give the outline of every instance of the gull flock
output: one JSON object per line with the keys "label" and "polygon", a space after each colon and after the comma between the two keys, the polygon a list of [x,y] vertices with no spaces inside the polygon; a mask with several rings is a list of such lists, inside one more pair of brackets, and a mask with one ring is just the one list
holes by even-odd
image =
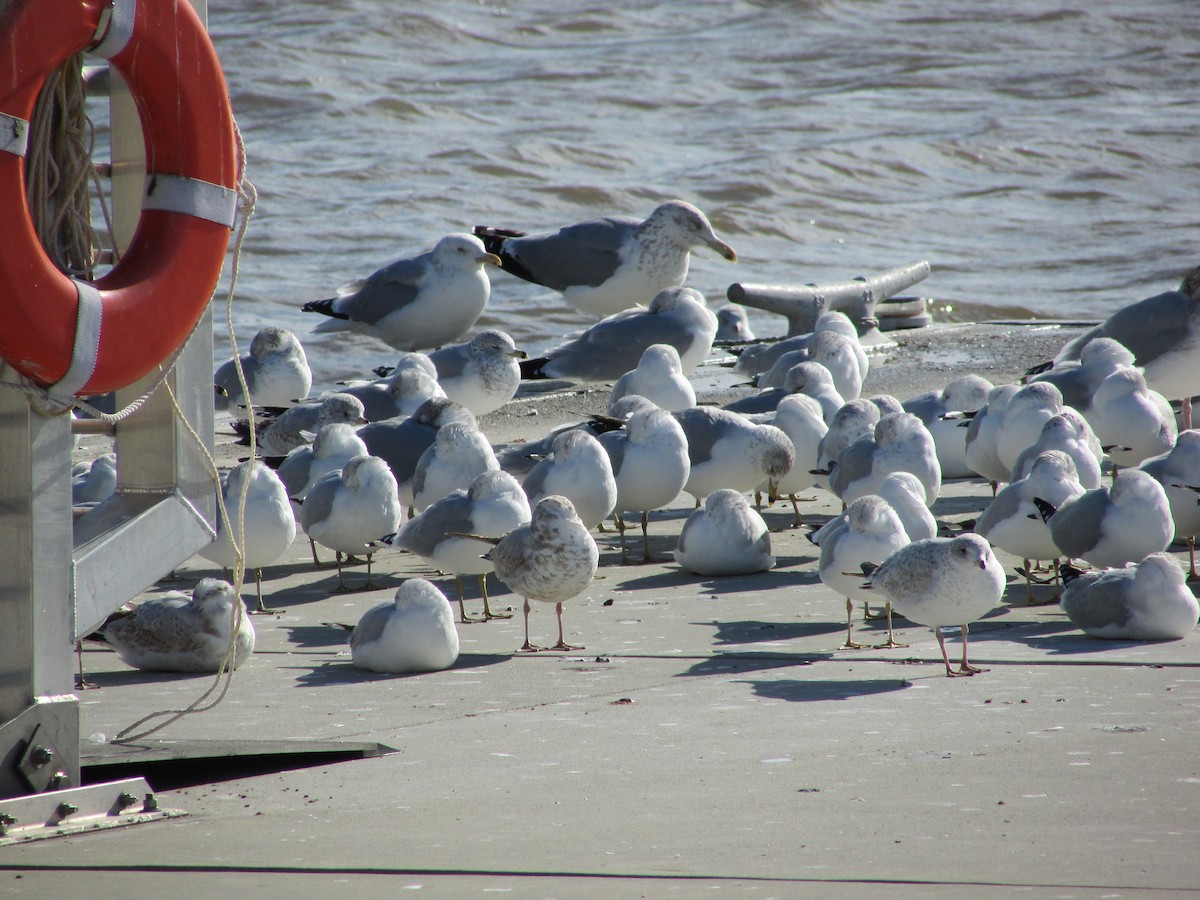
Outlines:
{"label": "gull flock", "polygon": [[[846,650],[854,649],[854,603],[888,616],[888,647],[897,647],[892,616],[934,629],[948,677],[977,673],[967,656],[969,625],[1003,603],[1033,603],[1032,581],[1051,582],[1069,620],[1088,635],[1136,640],[1176,640],[1194,628],[1200,608],[1167,546],[1200,532],[1200,433],[1190,429],[1190,396],[1200,393],[1200,268],[1173,290],[1128,306],[1064,346],[1053,361],[1032,360],[1022,383],[994,385],[976,374],[954,379],[940,391],[909,398],[862,396],[871,363],[858,334],[876,323],[825,310],[809,334],[755,344],[743,309],[731,305],[714,312],[686,281],[690,252],[708,249],[733,262],[738,257],[696,206],[672,199],[641,219],[614,216],[532,234],[492,226],[443,237],[429,251],[398,260],[302,309],[323,317],[315,332],[370,334],[400,354],[396,363],[346,385],[314,386],[302,342],[282,327],[263,327],[241,361],[244,385],[230,359],[214,372],[215,404],[254,453],[223,478],[225,520],[204,558],[229,569],[240,552],[257,585],[256,612],[264,612],[261,577],[301,533],[310,543],[315,568],[332,552],[339,592],[373,587],[371,559],[384,553],[408,552],[456,583],[458,622],[446,594],[428,579],[407,579],[391,600],[367,611],[349,638],[353,665],[375,672],[408,673],[448,668],[458,659],[458,627],[511,615],[493,611],[486,592],[489,574],[521,598],[526,640],[517,652],[575,651],[563,616],[596,578],[601,546],[619,544],[621,565],[630,564],[625,531],[636,522],[642,532],[641,559],[652,559],[648,532],[657,513],[683,496],[695,501],[671,557],[682,571],[705,579],[768,571],[777,565],[762,505],[791,501],[792,524],[819,546],[819,579],[830,591],[830,619],[844,603]],[[208,672],[245,661],[253,647],[252,619],[213,578],[204,580],[191,599],[175,595],[120,611],[95,633],[133,667]],[[502,330],[471,331],[490,298],[489,267],[561,293],[564,302],[599,322],[531,360]],[[493,447],[477,421],[512,400],[523,381],[542,378],[612,386],[608,411],[525,442]],[[724,408],[697,404],[691,378],[719,338],[734,341],[735,373],[751,378],[754,389]],[[931,511],[945,481],[962,477],[991,481],[993,494],[972,519],[936,522]],[[798,494],[824,491],[840,500],[845,513],[812,529],[802,519]],[[544,604],[555,608],[558,641],[546,649],[530,640],[530,608]],[[1012,590],[993,547],[1023,560],[1024,597]],[[469,616],[461,590],[465,575],[480,580],[484,615]],[[961,630],[962,656],[953,666],[941,632],[947,626]],[[77,503],[102,500],[85,470],[76,477]],[[345,565],[366,561],[365,579],[352,577]]]}

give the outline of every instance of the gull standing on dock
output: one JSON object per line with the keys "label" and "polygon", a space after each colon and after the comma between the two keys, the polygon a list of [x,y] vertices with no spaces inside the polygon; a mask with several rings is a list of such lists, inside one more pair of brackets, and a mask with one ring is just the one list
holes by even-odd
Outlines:
{"label": "gull standing on dock", "polygon": [[620,534],[622,558],[625,559],[625,515],[629,512],[640,512],[645,560],[651,559],[648,538],[648,512],[671,504],[684,488],[690,473],[689,448],[685,430],[672,414],[655,407],[640,410],[631,415],[624,429],[610,431],[599,436],[598,440],[608,455],[616,486],[613,516]]}
{"label": "gull standing on dock", "polygon": [[653,344],[664,343],[675,347],[680,356],[683,375],[690,375],[709,354],[717,326],[716,317],[706,306],[703,295],[691,288],[668,288],[653,296],[648,309],[629,310],[607,317],[580,334],[565,341],[549,351],[545,356],[523,361],[520,365],[523,379],[552,378],[581,382],[610,382],[636,367],[644,351]]}
{"label": "gull standing on dock", "polygon": [[445,398],[446,394],[434,375],[416,367],[394,369],[387,377],[374,381],[358,383],[341,387],[336,393],[346,394],[356,398],[363,404],[363,416],[368,423],[398,417],[411,416],[421,404],[432,398]]}
{"label": "gull standing on dock", "polygon": [[[1118,370],[1105,378],[1096,389],[1090,414],[1090,421],[1114,466],[1136,466],[1146,459],[1168,452],[1176,441],[1178,432],[1175,414],[1166,398],[1160,393],[1149,388],[1141,371],[1130,367]],[[1200,366],[1200,353],[1196,362]]]}
{"label": "gull standing on dock", "polygon": [[933,436],[943,480],[972,477],[975,473],[966,463],[966,442],[970,422],[966,414],[974,414],[985,405],[994,386],[986,379],[974,374],[968,374],[951,380],[943,390],[925,393],[903,402],[903,411],[916,414]]}
{"label": "gull standing on dock", "polygon": [[1195,535],[1200,532],[1200,503],[1196,494],[1200,489],[1200,431],[1188,430],[1180,432],[1173,447],[1166,453],[1144,460],[1139,468],[1153,477],[1163,486],[1166,492],[1177,537],[1186,537],[1189,551],[1189,578],[1196,578],[1195,555]]}
{"label": "gull standing on dock", "polygon": [[319,480],[309,491],[301,507],[300,524],[311,540],[335,551],[338,579],[337,592],[346,592],[342,569],[342,556],[365,555],[367,562],[367,576],[364,589],[375,588],[371,580],[371,557],[379,546],[376,542],[379,536],[396,532],[402,511],[398,497],[395,479],[385,460],[372,456],[358,456],[348,461],[342,471],[330,473]]}
{"label": "gull standing on dock", "polygon": [[[254,571],[257,593],[257,613],[271,612],[264,607],[261,588],[262,568],[276,561],[290,546],[296,535],[296,522],[286,488],[278,475],[261,461],[247,460],[232,468],[222,480],[222,494],[224,507],[229,518],[219,518],[215,540],[200,552],[201,556],[228,570],[233,568],[237,560],[236,540],[241,546],[245,571]],[[244,508],[241,502],[245,493]]]}
{"label": "gull standing on dock", "polygon": [[452,666],[459,656],[460,643],[449,602],[438,588],[424,579],[410,578],[397,589],[394,599],[375,606],[364,613],[351,633],[350,644],[353,665],[360,669],[381,673],[402,674],[444,670]]}
{"label": "gull standing on dock", "polygon": [[503,331],[487,330],[476,335],[468,342],[444,347],[428,354],[437,369],[437,379],[447,398],[464,406],[478,417],[498,409],[514,397],[521,380],[521,372],[517,360],[526,358],[528,354],[516,348],[512,338]]}
{"label": "gull standing on dock", "polygon": [[1081,559],[1097,567],[1116,567],[1140,561],[1151,553],[1165,551],[1174,538],[1174,526],[1165,490],[1151,475],[1136,467],[1121,471],[1111,486],[1090,490],[1055,507],[1043,498],[1035,497],[1034,502],[1048,525],[1055,544],[1068,559]]}
{"label": "gull standing on dock", "polygon": [[[255,421],[256,449],[261,457],[283,457],[293,450],[311,442],[312,438],[324,425],[337,422],[365,425],[362,402],[355,397],[345,394],[335,393],[316,401],[302,404],[281,410],[264,411]],[[233,423],[235,432],[239,435],[239,444],[249,445],[249,420],[239,420]]]}
{"label": "gull standing on dock", "polygon": [[490,296],[490,284],[484,265],[501,265],[498,257],[486,251],[479,239],[469,234],[451,234],[439,240],[433,249],[412,257],[399,259],[366,278],[343,286],[335,297],[306,303],[301,311],[319,313],[330,317],[313,329],[315,333],[359,332],[378,338],[398,350],[408,351],[435,348],[458,338],[472,327],[484,309]]}
{"label": "gull standing on dock", "polygon": [[[865,646],[854,641],[852,636],[853,614],[853,600],[858,599],[864,603],[864,617],[868,614],[871,595],[864,586],[860,573],[862,564],[885,558],[910,542],[899,517],[889,504],[877,495],[868,494],[853,501],[847,508],[843,522],[821,538],[818,571],[821,582],[846,599],[847,637],[842,649],[859,649]],[[889,635],[886,646],[895,646],[889,611],[888,620]]]}
{"label": "gull standing on dock", "polygon": [[[486,574],[494,571],[493,563],[482,555],[479,541],[463,535],[488,535],[505,534],[530,521],[531,508],[524,491],[515,478],[506,472],[491,470],[476,476],[468,489],[455,491],[435,502],[418,515],[408,521],[396,533],[381,538],[382,542],[395,549],[409,551],[421,557],[443,572],[454,575],[462,623],[470,623],[512,616],[491,611],[486,584]],[[465,610],[461,578],[468,575],[479,576],[485,616],[481,619],[469,617]]]}
{"label": "gull standing on dock", "polygon": [[917,416],[907,413],[894,413],[883,416],[876,425],[872,437],[860,439],[842,450],[838,455],[829,474],[829,489],[846,504],[863,495],[877,493],[885,477],[892,472],[907,471],[917,477],[925,490],[927,505],[932,506],[940,491],[941,473],[932,436]]}
{"label": "gull standing on dock", "polygon": [[203,578],[195,587],[191,597],[176,591],[119,610],[108,618],[89,639],[108,644],[130,667],[150,671],[199,673],[220,671],[227,657],[233,636],[233,654],[228,666],[236,670],[251,654],[255,644],[255,633],[245,606],[230,583],[214,578]]}
{"label": "gull standing on dock", "polygon": [[657,206],[643,222],[629,217],[607,217],[566,226],[555,232],[532,234],[504,229],[478,226],[473,230],[489,251],[499,256],[501,268],[510,274],[562,293],[565,300],[579,311],[599,318],[648,302],[663,289],[683,285],[688,272],[691,250],[706,245],[733,263],[738,259],[734,249],[717,237],[706,215],[692,204],[672,199]]}
{"label": "gull standing on dock", "polygon": [[745,493],[766,484],[769,503],[777,499],[781,480],[790,472],[795,460],[795,450],[791,441],[781,429],[773,425],[758,424],[736,413],[711,407],[695,407],[674,414],[686,437],[690,471],[683,489],[699,502],[715,491],[724,488]]}
{"label": "gull standing on dock", "polygon": [[477,422],[473,414],[463,406],[445,398],[434,398],[425,402],[407,419],[395,418],[369,424],[359,429],[358,435],[367,447],[370,454],[384,459],[396,478],[401,502],[408,507],[413,504],[413,481],[417,464],[425,450],[433,444],[438,430],[448,424],[459,422],[477,429]]}
{"label": "gull standing on dock", "polygon": [[[868,585],[888,599],[895,612],[914,622],[933,628],[949,677],[972,675],[984,671],[968,663],[968,639],[969,625],[999,605],[1005,586],[1005,575],[988,542],[978,535],[968,534],[952,538],[934,538],[908,544],[896,551],[877,567],[865,567]],[[962,657],[958,669],[951,669],[941,628],[956,625],[961,627]]]}
{"label": "gull standing on dock", "polygon": [[[251,341],[249,354],[239,358],[251,399],[250,406],[287,407],[304,400],[311,389],[312,375],[303,347],[292,331],[276,326],[267,326],[260,330]],[[230,359],[217,368],[214,375],[215,393],[215,410],[220,411],[247,406],[234,361]]]}
{"label": "gull standing on dock", "polygon": [[[793,463],[787,474],[778,480],[776,488],[781,496],[787,496],[793,508],[795,527],[803,524],[796,495],[814,486],[819,447],[828,430],[819,403],[805,394],[797,393],[783,398],[773,413],[763,418],[762,423],[773,425],[783,431],[792,443],[794,452]],[[765,483],[758,488],[768,487]]]}

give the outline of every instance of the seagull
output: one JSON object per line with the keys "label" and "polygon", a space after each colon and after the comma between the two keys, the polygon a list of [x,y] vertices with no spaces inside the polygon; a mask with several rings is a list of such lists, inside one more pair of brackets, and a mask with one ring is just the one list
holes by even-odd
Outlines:
{"label": "seagull", "polygon": [[[858,332],[851,319],[842,311],[823,311],[817,316],[811,332],[792,336],[783,340],[753,345],[742,349],[734,366],[736,372],[752,376],[764,373],[774,367],[785,354],[801,351],[806,354],[816,334],[828,330],[834,331],[858,343]],[[859,343],[856,357],[861,351],[860,366],[865,379],[867,365],[867,356]],[[804,361],[807,355],[794,357],[795,362]]]}
{"label": "seagull", "polygon": [[76,507],[94,505],[106,499],[115,492],[117,480],[117,462],[115,453],[105,453],[90,461],[78,463],[72,469],[72,504]]}
{"label": "seagull", "polygon": [[357,398],[363,405],[363,416],[368,423],[398,417],[411,416],[421,404],[430,398],[446,398],[446,394],[436,377],[417,367],[407,367],[394,369],[389,375],[378,380],[343,386],[336,392]]}
{"label": "seagull", "polygon": [[1174,558],[1165,553],[1152,553],[1134,566],[1086,574],[1070,567],[1064,567],[1065,590],[1059,604],[1072,623],[1091,637],[1124,640],[1153,641],[1182,639],[1196,627],[1200,606],[1194,594],[1186,585],[1183,571]]}
{"label": "seagull", "polygon": [[758,376],[755,383],[760,388],[783,387],[788,373],[795,364],[802,362],[818,363],[829,371],[834,389],[846,401],[860,396],[862,385],[869,369],[869,362],[856,336],[852,339],[834,330],[824,330],[815,333],[807,350],[784,354],[771,369]]}
{"label": "seagull", "polygon": [[832,417],[827,419],[829,429],[819,443],[816,466],[812,470],[815,485],[828,489],[828,478],[832,464],[843,449],[858,440],[873,437],[875,427],[881,416],[880,408],[869,400],[858,399],[845,402]]}
{"label": "seagull", "polygon": [[1193,430],[1180,431],[1174,446],[1167,452],[1143,461],[1139,467],[1161,483],[1166,491],[1177,536],[1186,536],[1189,550],[1189,577],[1195,578],[1195,535],[1200,532],[1200,503],[1197,498],[1196,489],[1200,487],[1200,432]]}
{"label": "seagull", "polygon": [[[892,472],[883,480],[877,495],[887,502],[897,514],[910,542],[935,537],[937,533],[937,523],[927,505],[924,488],[916,476],[908,472]],[[807,536],[812,543],[819,546],[826,536],[844,525],[848,513],[844,511]]]}
{"label": "seagull", "polygon": [[[504,471],[490,470],[477,476],[467,490],[456,490],[432,504],[406,523],[396,532],[381,539],[387,546],[415,553],[443,572],[454,575],[462,623],[470,623],[511,616],[491,611],[486,585],[486,574],[494,571],[493,563],[481,555],[478,540],[463,535],[481,534],[486,535],[505,534],[530,521],[531,507],[521,486],[514,477]],[[480,620],[467,615],[463,598],[461,578],[466,575],[479,576],[485,616]]]}
{"label": "seagull", "polygon": [[976,521],[973,530],[996,547],[1022,559],[1027,589],[1026,602],[1032,604],[1031,560],[1057,560],[1062,554],[1033,500],[1038,496],[1056,508],[1085,493],[1072,457],[1060,450],[1048,450],[1036,455],[1027,474],[1002,487]]}
{"label": "seagull", "polygon": [[436,365],[438,382],[448,398],[464,406],[478,417],[498,409],[513,398],[520,384],[521,372],[517,360],[526,358],[528,354],[516,348],[512,338],[503,331],[486,330],[472,337],[470,341],[441,348],[430,353],[429,357]]}
{"label": "seagull", "polygon": [[461,422],[477,428],[475,416],[464,407],[445,398],[434,398],[425,402],[407,419],[395,418],[369,424],[359,429],[358,435],[367,447],[370,454],[384,459],[395,476],[399,488],[401,503],[411,507],[413,500],[413,479],[418,461],[426,449],[433,444],[437,430],[450,423]]}
{"label": "seagull", "polygon": [[894,471],[908,471],[920,480],[925,490],[927,505],[932,506],[940,491],[941,473],[932,436],[915,415],[901,412],[884,415],[875,426],[873,436],[861,439],[843,449],[838,455],[829,474],[829,489],[847,505],[860,496],[877,493],[884,478]]}
{"label": "seagull", "polygon": [[[866,605],[871,597],[863,585],[860,573],[862,564],[885,558],[910,542],[899,517],[889,504],[876,494],[866,494],[850,503],[845,512],[844,522],[821,539],[818,571],[821,582],[846,599],[847,637],[842,649],[861,649],[864,645],[855,642],[852,635],[853,613],[853,600],[858,599]],[[895,646],[890,624],[891,618],[889,610],[889,634],[886,646]]]}
{"label": "seagull", "polygon": [[1048,525],[1055,544],[1066,558],[1081,559],[1097,567],[1114,567],[1140,561],[1151,553],[1165,550],[1174,538],[1174,526],[1165,489],[1150,475],[1136,467],[1121,471],[1110,488],[1102,487],[1088,491],[1055,507],[1040,496],[1033,499]]}
{"label": "seagull", "polygon": [[89,639],[106,643],[129,665],[142,670],[168,672],[218,672],[225,668],[236,669],[251,655],[255,644],[255,633],[245,606],[230,583],[214,578],[204,578],[198,582],[191,596],[175,591],[117,611],[106,620]]}
{"label": "seagull", "polygon": [[438,347],[456,339],[472,327],[486,306],[490,293],[490,285],[484,264],[500,265],[499,257],[486,251],[479,238],[466,234],[451,234],[440,239],[433,249],[412,257],[397,260],[366,278],[346,285],[339,289],[336,297],[308,302],[301,308],[303,312],[319,313],[329,317],[314,329],[314,333],[358,332],[378,338],[398,350],[411,351]]}
{"label": "seagull", "polygon": [[703,508],[691,512],[683,527],[673,554],[676,562],[689,571],[702,576],[720,576],[744,574],[769,570],[776,563],[771,551],[770,533],[760,514],[750,507],[743,495],[733,490],[723,489],[708,495]]}
{"label": "seagull", "polygon": [[425,579],[413,578],[405,581],[397,590],[393,600],[376,605],[362,615],[350,636],[351,659],[356,668],[382,673],[403,674],[444,670],[452,666],[459,656],[459,639],[449,602],[439,589]]}
{"label": "seagull", "polygon": [[798,393],[802,393],[815,399],[820,405],[826,420],[830,421],[846,401],[835,386],[832,374],[823,364],[812,361],[796,363],[788,370],[780,387],[763,389],[757,393],[726,404],[723,408],[733,412],[749,414],[768,412],[774,409],[783,397]]}
{"label": "seagull", "polygon": [[1108,337],[1098,337],[1084,345],[1077,360],[1064,360],[1055,364],[1048,370],[1026,374],[1026,384],[1041,381],[1050,383],[1059,389],[1064,403],[1089,417],[1095,391],[1106,377],[1119,369],[1134,366],[1134,354],[1120,342]]}
{"label": "seagull", "polygon": [[232,468],[222,481],[223,504],[229,519],[219,518],[214,541],[200,551],[200,555],[226,569],[234,568],[238,555],[235,540],[240,546],[244,569],[254,571],[257,591],[257,613],[272,612],[263,605],[261,582],[262,568],[276,561],[290,546],[296,535],[296,523],[286,488],[278,475],[261,461],[247,460]]}
{"label": "seagull", "polygon": [[1035,443],[1045,422],[1063,409],[1062,396],[1057,388],[1046,382],[1038,382],[1020,387],[1010,398],[1004,410],[1002,422],[996,438],[996,451],[999,462],[1009,473],[1010,481],[1013,466],[1021,452]]}
{"label": "seagull", "polygon": [[300,524],[311,540],[334,550],[338,573],[338,592],[347,592],[342,573],[342,556],[365,555],[367,560],[367,576],[364,589],[374,589],[371,579],[371,556],[378,548],[377,537],[397,531],[402,509],[397,494],[396,481],[385,461],[375,456],[358,456],[348,461],[342,471],[326,474],[310,489],[301,507]]}
{"label": "seagull", "polygon": [[[365,424],[362,401],[347,394],[333,393],[318,401],[309,402],[285,409],[266,410],[255,419],[256,448],[261,457],[283,457],[296,448],[308,443],[323,425],[338,422]],[[234,423],[234,430],[239,436],[238,444],[249,445],[249,420],[239,420]]]}
{"label": "seagull", "polygon": [[689,447],[684,428],[672,414],[652,406],[631,415],[624,429],[605,432],[598,439],[608,456],[616,485],[616,496],[613,513],[621,539],[622,558],[625,558],[625,513],[640,512],[643,535],[644,558],[650,560],[648,537],[648,512],[671,504],[684,488],[690,473]]}
{"label": "seagull", "polygon": [[[303,348],[296,336],[288,330],[277,326],[267,326],[260,330],[251,341],[249,354],[239,357],[253,406],[284,407],[292,405],[307,397],[312,385],[312,374]],[[237,374],[235,362],[231,359],[220,365],[214,373],[215,396],[215,409],[219,411],[248,406]]]}
{"label": "seagull", "polygon": [[699,502],[718,489],[727,488],[740,492],[752,491],[766,482],[768,499],[771,504],[777,499],[780,481],[789,473],[795,461],[795,450],[791,441],[781,429],[773,425],[757,424],[736,413],[711,407],[695,407],[674,414],[686,437],[690,470],[683,488]]}
{"label": "seagull", "polygon": [[707,245],[729,261],[737,262],[735,250],[717,237],[707,217],[697,207],[680,200],[670,200],[657,206],[643,222],[630,217],[608,217],[566,226],[555,232],[529,235],[523,232],[478,226],[473,230],[489,251],[499,256],[501,268],[513,275],[562,293],[565,300],[579,311],[599,318],[648,302],[662,289],[681,286],[687,277],[691,249]]}
{"label": "seagull", "polygon": [[1084,346],[1098,337],[1112,337],[1134,354],[1133,364],[1143,369],[1149,386],[1169,399],[1183,401],[1182,421],[1184,429],[1191,428],[1190,398],[1200,392],[1200,367],[1195,364],[1200,348],[1200,266],[1186,273],[1178,288],[1131,304],[1119,310],[1099,325],[1066,343],[1055,358],[1055,363],[1080,357]]}
{"label": "seagull", "polygon": [[608,453],[598,439],[587,429],[574,428],[559,432],[553,439],[550,455],[542,459],[530,470],[522,484],[531,504],[535,504],[545,496],[558,495],[571,500],[578,516],[590,528],[598,527],[613,511],[617,501],[617,485]]}
{"label": "seagull", "polygon": [[613,386],[609,399],[609,411],[611,415],[613,403],[628,395],[640,395],[661,408],[671,412],[697,405],[694,388],[682,372],[682,365],[679,354],[674,346],[667,344],[653,344],[643,352],[636,367],[622,375]]}
{"label": "seagull", "polygon": [[1085,419],[1070,407],[1063,407],[1062,411],[1045,422],[1036,440],[1018,455],[1012,467],[1012,481],[1025,476],[1036,457],[1047,450],[1058,450],[1067,454],[1073,461],[1078,479],[1084,489],[1090,490],[1099,487],[1101,479],[1101,464],[1103,454],[1098,441]]}
{"label": "seagull", "polygon": [[800,392],[783,398],[773,413],[764,417],[762,424],[770,424],[781,429],[792,443],[794,452],[793,463],[787,474],[778,480],[776,488],[780,495],[786,495],[793,506],[795,527],[803,524],[796,497],[798,493],[814,486],[815,478],[813,471],[817,465],[820,444],[828,431],[819,402]]}
{"label": "seagull", "polygon": [[654,344],[665,343],[675,347],[680,356],[683,374],[690,375],[709,354],[717,326],[716,316],[706,307],[703,295],[691,288],[667,288],[654,295],[648,309],[635,309],[613,314],[547,352],[545,356],[527,360],[520,364],[523,379],[552,378],[578,382],[611,382],[636,367],[645,349]]}
{"label": "seagull", "polygon": [[558,642],[549,649],[567,651],[583,649],[566,643],[562,623],[563,604],[586,590],[592,582],[598,565],[598,549],[589,531],[578,518],[570,501],[562,497],[552,495],[541,500],[533,510],[531,521],[498,538],[476,537],[496,545],[490,553],[499,580],[524,599],[525,640],[521,652],[547,649],[530,644],[528,623],[531,599],[555,604],[558,623]]}
{"label": "seagull", "polygon": [[1175,414],[1163,394],[1149,388],[1141,371],[1135,368],[1127,367],[1116,371],[1105,378],[1096,389],[1090,415],[1090,420],[1100,441],[1115,466],[1136,466],[1146,459],[1168,452],[1175,443],[1178,433]]}
{"label": "seagull", "polygon": [[972,477],[975,473],[966,462],[967,433],[971,420],[963,414],[975,413],[985,405],[994,386],[986,379],[976,374],[967,374],[951,380],[942,391],[929,392],[902,402],[903,411],[917,415],[933,436],[943,480]]}
{"label": "seagull", "polygon": [[418,513],[437,500],[454,490],[467,488],[477,475],[485,471],[498,469],[499,465],[489,442],[476,426],[462,422],[452,422],[437,430],[433,442],[418,459],[412,479],[412,509]]}
{"label": "seagull", "polygon": [[721,342],[745,342],[754,340],[755,336],[751,327],[745,307],[731,304],[722,307],[715,311],[718,321],[718,330],[714,340]]}
{"label": "seagull", "polygon": [[[976,534],[967,534],[952,538],[933,538],[912,543],[898,549],[878,567],[866,566],[867,584],[889,600],[895,612],[914,622],[933,628],[941,650],[948,677],[971,675],[984,671],[968,663],[968,624],[982,617],[999,604],[1005,585],[1005,575],[988,542]],[[941,627],[961,625],[963,651],[959,668],[952,669],[946,651]]]}
{"label": "seagull", "polygon": [[966,464],[975,473],[991,482],[994,497],[999,483],[1011,481],[1012,476],[1011,469],[1000,462],[997,445],[998,437],[1003,426],[1005,412],[1009,403],[1021,386],[1013,384],[997,385],[989,394],[987,402],[971,419],[967,431],[965,455]]}

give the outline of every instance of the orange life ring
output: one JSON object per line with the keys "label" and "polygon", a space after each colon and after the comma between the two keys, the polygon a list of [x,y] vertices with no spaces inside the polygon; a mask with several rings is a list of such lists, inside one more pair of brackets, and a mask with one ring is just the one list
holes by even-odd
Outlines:
{"label": "orange life ring", "polygon": [[[99,394],[133,384],[163,362],[185,341],[204,312],[220,274],[236,211],[238,168],[232,114],[221,66],[204,26],[186,0],[39,0],[13,3],[0,22],[5,61],[0,67],[0,358],[58,396]],[[129,247],[114,268],[94,283],[73,279],[61,272],[44,252],[29,215],[24,182],[24,156],[28,126],[38,94],[54,67],[83,49],[108,59],[129,85],[141,118],[148,172],[141,216]]]}

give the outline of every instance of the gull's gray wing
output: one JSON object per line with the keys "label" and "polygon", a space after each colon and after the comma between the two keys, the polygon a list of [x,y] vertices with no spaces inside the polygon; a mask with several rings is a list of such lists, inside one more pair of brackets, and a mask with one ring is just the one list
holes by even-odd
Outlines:
{"label": "gull's gray wing", "polygon": [[429,253],[412,258],[400,259],[377,271],[367,278],[339,289],[339,297],[333,302],[334,309],[354,321],[374,325],[398,308],[411,304],[419,294],[421,281],[428,272]]}
{"label": "gull's gray wing", "polygon": [[465,343],[446,347],[431,352],[427,355],[434,363],[439,381],[456,378],[462,375],[470,358]]}
{"label": "gull's gray wing", "polygon": [[[431,557],[440,543],[451,533],[472,533],[472,502],[465,491],[456,490],[428,507],[414,518],[404,523],[392,545],[404,549],[426,558]],[[481,555],[487,546],[481,544]]]}
{"label": "gull's gray wing", "polygon": [[[501,254],[506,269],[519,276],[558,291],[577,285],[597,286],[607,280],[620,264],[620,248],[631,238],[640,221],[627,217],[609,217],[566,226],[557,232],[508,239],[503,243]],[[515,263],[516,271],[512,271],[509,263]]]}
{"label": "gull's gray wing", "polygon": [[1109,492],[1102,490],[1092,490],[1065,504],[1051,517],[1048,523],[1054,543],[1066,557],[1079,558],[1097,546],[1103,535],[1103,519],[1110,505]]}

